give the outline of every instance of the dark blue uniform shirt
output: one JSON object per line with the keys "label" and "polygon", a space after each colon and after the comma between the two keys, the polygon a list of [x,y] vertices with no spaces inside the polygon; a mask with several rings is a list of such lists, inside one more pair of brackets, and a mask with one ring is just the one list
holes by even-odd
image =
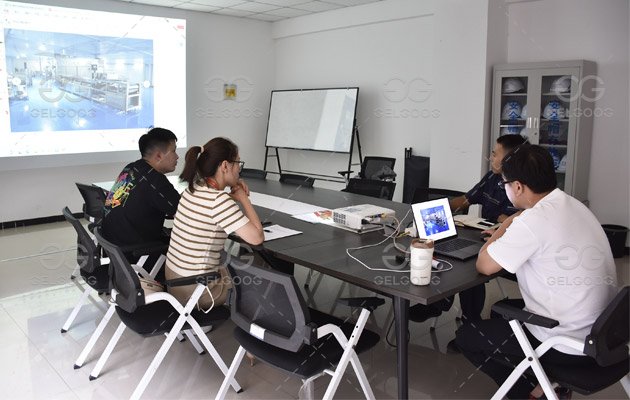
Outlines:
{"label": "dark blue uniform shirt", "polygon": [[482,207],[482,218],[496,222],[499,215],[504,214],[509,216],[518,211],[511,203],[507,197],[505,190],[497,185],[502,179],[501,175],[489,171],[465,196],[470,204],[480,204]]}

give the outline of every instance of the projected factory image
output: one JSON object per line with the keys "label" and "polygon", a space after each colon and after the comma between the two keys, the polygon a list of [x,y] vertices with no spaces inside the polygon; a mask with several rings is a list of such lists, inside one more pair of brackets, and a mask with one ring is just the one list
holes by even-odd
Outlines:
{"label": "projected factory image", "polygon": [[12,29],[5,29],[4,33],[11,132],[99,130],[140,128],[154,125],[153,72],[153,40]]}

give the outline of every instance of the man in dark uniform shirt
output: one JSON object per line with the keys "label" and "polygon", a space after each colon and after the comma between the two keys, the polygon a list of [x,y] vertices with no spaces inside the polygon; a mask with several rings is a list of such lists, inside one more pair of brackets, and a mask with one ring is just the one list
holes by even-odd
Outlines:
{"label": "man in dark uniform shirt", "polygon": [[469,191],[464,195],[450,200],[449,202],[452,210],[457,211],[467,209],[469,205],[478,204],[482,206],[482,218],[486,219],[493,222],[501,222],[518,210],[513,206],[507,197],[504,188],[500,187],[498,183],[502,180],[501,173],[501,163],[504,157],[515,148],[526,141],[521,135],[505,135],[498,138],[491,153],[490,164],[491,170]]}
{"label": "man in dark uniform shirt", "polygon": [[[498,138],[491,153],[490,164],[491,170],[466,194],[449,200],[449,204],[454,213],[466,210],[470,204],[478,204],[482,205],[482,218],[495,222],[501,222],[518,211],[508,199],[504,188],[500,187],[499,183],[502,179],[501,162],[506,155],[526,141],[521,135],[505,135]],[[465,325],[480,320],[485,301],[485,284],[481,284],[459,293],[462,312],[462,321]],[[411,313],[415,312],[422,315],[428,312],[427,307],[436,308],[441,311],[448,311],[452,305],[455,296],[451,296],[430,306],[417,305],[409,309]],[[453,341],[448,346],[448,350],[457,351]]]}
{"label": "man in dark uniform shirt", "polygon": [[175,214],[180,198],[179,194],[164,174],[174,171],[177,164],[176,144],[177,138],[170,130],[159,128],[154,128],[139,138],[139,148],[142,158],[129,164],[123,169],[106,198],[102,227],[104,237],[116,244],[121,246],[135,245],[149,242],[162,241],[168,244],[168,238],[163,232],[164,218],[171,217]]}

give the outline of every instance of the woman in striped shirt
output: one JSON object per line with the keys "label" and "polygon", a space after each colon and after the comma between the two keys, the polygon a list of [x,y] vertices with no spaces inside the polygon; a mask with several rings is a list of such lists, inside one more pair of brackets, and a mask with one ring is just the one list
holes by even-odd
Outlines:
{"label": "woman in striped shirt", "polygon": [[[203,146],[192,147],[186,152],[184,169],[179,178],[188,183],[188,187],[182,194],[174,219],[166,263],[166,279],[174,279],[219,270],[224,278],[218,282],[213,282],[208,285],[212,297],[206,291],[199,301],[198,306],[204,309],[225,303],[229,286],[226,269],[220,265],[220,254],[228,235],[234,232],[244,241],[253,245],[261,244],[264,238],[262,226],[249,198],[249,188],[239,176],[243,163],[240,159],[237,146],[227,138],[216,137]],[[182,304],[186,303],[195,289],[195,285],[169,288],[169,292],[175,296]],[[230,192],[225,191],[226,186],[231,188]]]}

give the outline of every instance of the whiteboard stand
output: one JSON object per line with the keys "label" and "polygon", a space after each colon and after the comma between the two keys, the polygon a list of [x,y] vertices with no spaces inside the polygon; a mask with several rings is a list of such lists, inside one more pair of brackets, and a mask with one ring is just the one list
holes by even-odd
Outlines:
{"label": "whiteboard stand", "polygon": [[[287,170],[282,170],[278,149],[282,147],[270,146],[266,146],[264,162],[264,166],[263,169],[267,172],[272,174],[293,173],[302,174],[321,180],[340,183],[347,183],[350,177],[350,175],[353,171],[351,169],[353,165],[362,165],[363,160],[358,128],[355,126],[351,140],[351,142],[347,170],[337,172],[344,177],[342,178],[335,176],[299,171]],[[268,159],[271,157],[276,159],[277,171],[269,171],[267,168]],[[354,164],[352,163],[355,138],[359,157],[359,162]],[[296,150],[298,149],[284,148],[288,150]],[[270,149],[273,149],[272,153],[270,155]]]}
{"label": "whiteboard stand", "polygon": [[[351,140],[351,143],[348,163],[348,167],[346,171],[338,171],[338,173],[344,177],[345,184],[349,181],[350,175],[353,171],[351,169],[353,165],[358,165],[360,169],[363,161],[361,143],[360,145],[359,131],[355,124],[353,136]],[[354,140],[356,136],[356,141],[359,158],[359,163],[352,164],[354,144]]]}

